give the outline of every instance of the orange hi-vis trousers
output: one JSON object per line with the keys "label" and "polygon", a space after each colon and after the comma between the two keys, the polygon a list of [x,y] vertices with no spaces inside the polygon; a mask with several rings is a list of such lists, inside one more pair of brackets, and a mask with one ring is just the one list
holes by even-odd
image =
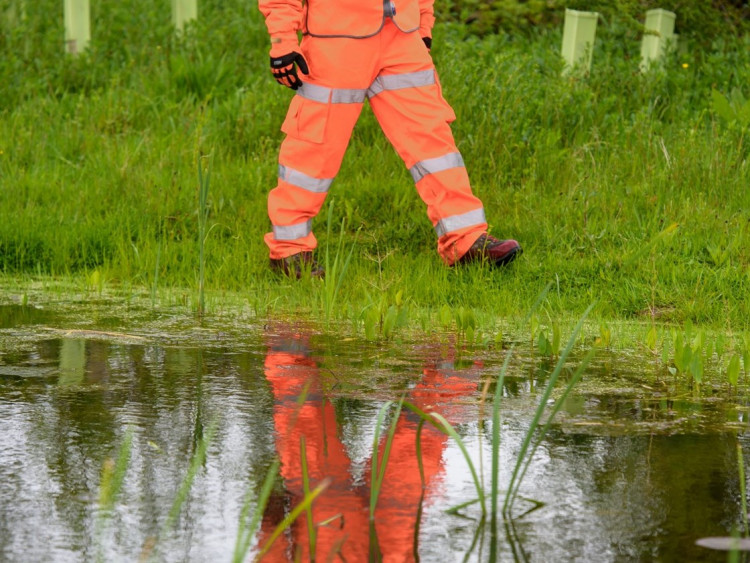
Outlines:
{"label": "orange hi-vis trousers", "polygon": [[268,210],[273,230],[264,237],[273,260],[316,248],[317,243],[312,228],[312,219],[319,213],[334,178],[338,172],[354,126],[367,99],[385,134],[409,169],[437,235],[439,253],[446,264],[454,264],[487,228],[483,204],[472,192],[462,157],[455,144],[449,123],[455,119],[455,114],[443,97],[431,57],[418,33],[404,33],[388,18],[382,29],[371,37],[355,39],[305,36],[300,47],[311,71],[292,100],[282,131],[287,135],[281,145],[277,186],[269,192]]}

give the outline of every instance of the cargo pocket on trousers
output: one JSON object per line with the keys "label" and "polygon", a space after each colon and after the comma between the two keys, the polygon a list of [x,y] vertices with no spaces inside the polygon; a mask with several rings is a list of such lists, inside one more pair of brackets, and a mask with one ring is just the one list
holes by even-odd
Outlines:
{"label": "cargo pocket on trousers", "polygon": [[330,104],[307,99],[297,95],[292,100],[286,117],[280,130],[293,138],[318,144],[322,144],[325,140],[326,129],[330,111]]}
{"label": "cargo pocket on trousers", "polygon": [[438,90],[438,96],[441,103],[444,109],[444,118],[447,123],[451,123],[456,120],[456,116],[454,111],[450,105],[445,99],[442,92],[442,87],[438,76],[436,71],[435,74],[435,82],[437,86]]}

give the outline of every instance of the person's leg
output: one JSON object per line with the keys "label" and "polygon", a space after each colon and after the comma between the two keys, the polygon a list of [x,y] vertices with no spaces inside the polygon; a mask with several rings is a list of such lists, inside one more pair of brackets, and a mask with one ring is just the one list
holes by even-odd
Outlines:
{"label": "person's leg", "polygon": [[272,260],[279,260],[299,253],[313,250],[317,244],[311,225],[312,219],[320,211],[330,186],[339,169],[354,126],[360,113],[367,89],[373,79],[372,67],[377,53],[368,57],[367,44],[371,40],[335,39],[320,39],[307,37],[302,44],[302,52],[309,66],[310,74],[302,77],[304,83],[292,101],[281,130],[287,135],[280,148],[278,182],[268,195],[268,211],[273,231],[264,235]]}
{"label": "person's leg", "polygon": [[435,229],[438,239],[438,252],[446,264],[452,265],[469,252],[470,248],[488,230],[482,202],[473,194],[462,157],[455,144],[449,123],[455,119],[455,114],[443,98],[431,56],[417,33],[404,34],[391,25],[387,24],[381,34],[380,73],[367,93],[373,110],[384,132],[405,163],[415,181],[418,193],[427,206],[427,213]]}

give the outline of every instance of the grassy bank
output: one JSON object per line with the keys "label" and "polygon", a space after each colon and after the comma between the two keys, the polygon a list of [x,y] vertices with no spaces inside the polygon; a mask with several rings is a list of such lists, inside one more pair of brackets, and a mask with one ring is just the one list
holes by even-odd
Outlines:
{"label": "grassy bank", "polygon": [[369,313],[383,317],[404,303],[422,310],[465,307],[487,316],[515,316],[527,311],[542,287],[553,282],[547,303],[550,313],[577,316],[593,301],[599,301],[594,315],[604,319],[655,318],[739,331],[748,329],[750,276],[750,103],[750,38],[717,41],[710,50],[693,49],[689,43],[667,61],[664,72],[638,73],[639,46],[600,33],[589,78],[563,78],[561,72],[559,30],[539,31],[529,40],[497,35],[475,40],[459,26],[445,25],[436,28],[433,51],[445,93],[459,117],[453,128],[475,189],[485,204],[493,235],[519,239],[526,252],[508,271],[444,268],[436,255],[433,231],[407,171],[381,133],[369,109],[364,112],[330,196],[330,238],[327,206],[314,223],[323,259],[327,243],[335,253],[342,223],[344,253],[355,248],[337,294],[319,282],[280,280],[269,273],[262,235],[267,231],[266,194],[275,183],[279,128],[292,93],[275,84],[268,73],[266,31],[255,3],[204,1],[200,22],[182,38],[172,35],[166,2],[96,2],[92,51],[77,59],[61,57],[62,20],[55,2],[44,0],[3,38],[0,66],[0,269],[6,277],[75,276],[105,286],[125,283],[147,289],[187,288],[191,305],[197,303],[199,259],[198,160],[211,170],[206,261],[206,292],[238,291],[263,312],[302,312],[365,323]]}

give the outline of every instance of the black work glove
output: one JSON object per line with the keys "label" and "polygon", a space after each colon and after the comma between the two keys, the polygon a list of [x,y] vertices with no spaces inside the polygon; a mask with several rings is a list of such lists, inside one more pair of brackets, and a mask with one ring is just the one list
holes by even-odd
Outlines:
{"label": "black work glove", "polygon": [[277,82],[294,90],[298,89],[302,83],[297,73],[297,65],[301,71],[305,75],[309,74],[309,70],[306,62],[304,58],[300,53],[294,51],[280,57],[270,57],[270,63],[272,72]]}
{"label": "black work glove", "polygon": [[432,38],[430,37],[423,37],[422,40],[427,48],[429,50],[427,51],[431,50]]}

